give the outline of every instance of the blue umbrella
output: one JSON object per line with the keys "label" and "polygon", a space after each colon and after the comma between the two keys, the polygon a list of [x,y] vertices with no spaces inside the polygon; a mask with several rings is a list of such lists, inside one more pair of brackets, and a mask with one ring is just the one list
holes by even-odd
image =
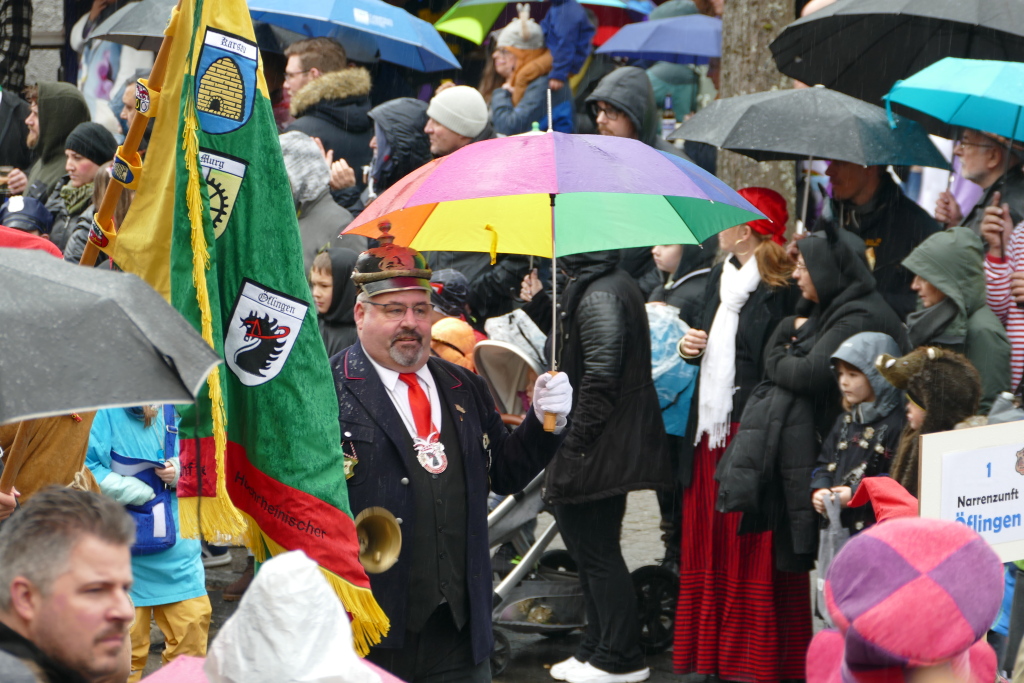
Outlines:
{"label": "blue umbrella", "polygon": [[[897,81],[885,97],[887,109],[896,104],[917,110],[950,125],[981,130],[1017,140],[1024,140],[1024,64],[991,60],[976,60],[947,57],[903,80]],[[890,123],[894,125],[890,110]]]}
{"label": "blue umbrella", "polygon": [[721,33],[722,21],[718,18],[695,14],[630,24],[623,27],[595,52],[617,56],[689,64],[706,64],[709,58],[721,56]]}
{"label": "blue umbrella", "polygon": [[382,60],[424,72],[439,71],[462,68],[451,51],[433,26],[402,9],[377,0],[251,0],[249,7],[253,19],[309,37],[328,37],[336,39],[344,45],[348,54],[357,61],[372,61],[377,55]]}

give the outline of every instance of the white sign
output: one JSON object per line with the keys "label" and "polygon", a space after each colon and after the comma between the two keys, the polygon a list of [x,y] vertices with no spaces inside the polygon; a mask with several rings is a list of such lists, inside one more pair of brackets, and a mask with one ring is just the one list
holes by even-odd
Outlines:
{"label": "white sign", "polygon": [[920,508],[922,517],[938,518],[965,524],[979,533],[993,548],[1003,561],[1024,560],[1024,501],[1021,494],[1024,489],[1024,421],[932,434],[921,437],[921,457]]}

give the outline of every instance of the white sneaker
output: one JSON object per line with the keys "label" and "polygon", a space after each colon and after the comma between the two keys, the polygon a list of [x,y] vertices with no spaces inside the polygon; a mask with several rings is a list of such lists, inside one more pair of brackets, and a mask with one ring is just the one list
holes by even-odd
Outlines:
{"label": "white sneaker", "polygon": [[632,672],[620,673],[611,673],[600,669],[587,662],[569,671],[564,679],[569,683],[639,683],[646,680],[651,676],[649,666]]}
{"label": "white sneaker", "polygon": [[565,681],[568,673],[580,667],[584,666],[584,662],[579,661],[575,656],[573,656],[565,660],[552,665],[550,669],[550,674],[553,679],[561,681]]}

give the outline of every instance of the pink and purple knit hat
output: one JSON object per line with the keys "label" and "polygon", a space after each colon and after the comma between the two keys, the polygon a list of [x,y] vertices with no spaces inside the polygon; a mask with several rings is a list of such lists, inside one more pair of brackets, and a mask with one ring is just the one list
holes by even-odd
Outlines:
{"label": "pink and purple knit hat", "polygon": [[992,648],[982,640],[995,619],[1003,594],[1003,568],[996,554],[978,534],[963,524],[932,519],[900,518],[879,523],[852,538],[831,563],[825,585],[825,600],[838,631],[823,631],[816,635],[807,654],[807,683],[903,683],[908,669],[949,663],[960,680],[975,683],[990,683],[995,680],[996,658]]}

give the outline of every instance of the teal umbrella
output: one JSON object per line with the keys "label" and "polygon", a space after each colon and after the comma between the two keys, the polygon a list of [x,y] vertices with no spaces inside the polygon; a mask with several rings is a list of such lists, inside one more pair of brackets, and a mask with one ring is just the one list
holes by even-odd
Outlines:
{"label": "teal umbrella", "polygon": [[980,130],[1017,140],[1024,140],[1024,63],[947,57],[904,80],[897,81],[885,98],[891,125],[896,126],[891,110],[893,104],[901,105],[924,113],[949,125]]}

